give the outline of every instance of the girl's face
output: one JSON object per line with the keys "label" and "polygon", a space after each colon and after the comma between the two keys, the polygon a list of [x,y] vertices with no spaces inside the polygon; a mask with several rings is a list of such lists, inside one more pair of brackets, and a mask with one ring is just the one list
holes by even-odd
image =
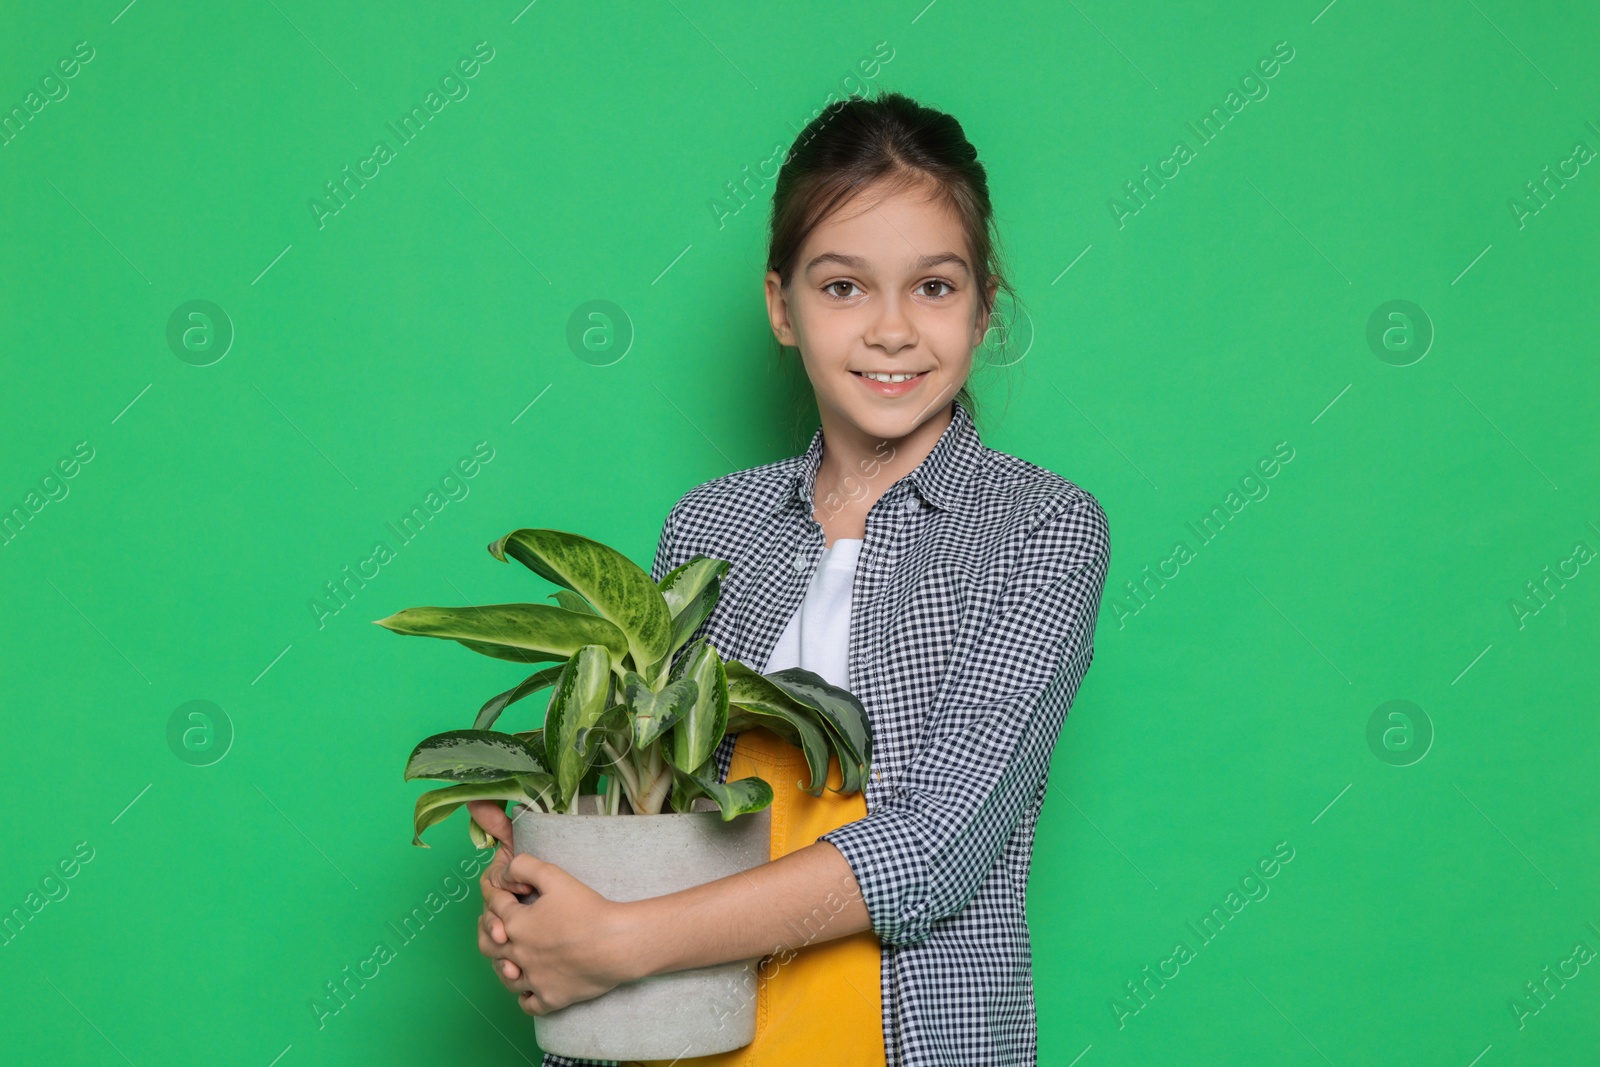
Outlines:
{"label": "girl's face", "polygon": [[[779,342],[798,348],[825,420],[845,419],[871,438],[895,440],[909,434],[953,399],[970,374],[973,351],[982,341],[990,317],[981,311],[967,240],[957,214],[916,187],[886,196],[869,186],[814,229],[800,249],[789,288],[783,290],[776,270],[765,277],[769,317]],[[914,377],[898,382],[873,380],[868,374]]]}

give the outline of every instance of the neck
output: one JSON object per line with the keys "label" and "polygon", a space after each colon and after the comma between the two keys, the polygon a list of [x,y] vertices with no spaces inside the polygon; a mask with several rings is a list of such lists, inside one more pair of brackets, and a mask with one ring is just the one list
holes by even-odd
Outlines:
{"label": "neck", "polygon": [[954,406],[952,402],[902,437],[886,439],[872,435],[842,416],[827,409],[820,410],[824,445],[815,485],[815,505],[821,510],[829,499],[848,502],[850,508],[864,515],[887,489],[913,470],[929,455],[953,419]]}

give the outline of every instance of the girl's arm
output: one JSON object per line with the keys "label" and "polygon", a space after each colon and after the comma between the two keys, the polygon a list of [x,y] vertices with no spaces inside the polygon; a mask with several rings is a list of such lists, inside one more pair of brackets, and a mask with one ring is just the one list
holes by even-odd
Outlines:
{"label": "girl's arm", "polygon": [[1066,715],[1093,655],[1093,634],[1109,560],[1109,532],[1105,514],[1094,497],[1080,493],[1051,506],[1027,535],[989,617],[968,627],[949,657],[955,665],[927,710],[920,750],[896,773],[893,791],[864,818],[830,830],[818,838],[837,847],[855,874],[881,944],[900,948],[926,939],[936,923],[960,912],[971,902],[1014,833],[1029,804],[1045,788],[1051,756]]}
{"label": "girl's arm", "polygon": [[829,842],[819,841],[753,868],[684,890],[624,905],[626,938],[640,947],[633,978],[775,954],[784,962],[795,949],[871,929],[868,912],[852,869],[838,849]]}
{"label": "girl's arm", "polygon": [[[481,879],[486,908],[479,922],[479,950],[497,962],[496,974],[527,1013],[537,1015],[599,996],[621,983],[661,973],[773,955],[785,964],[796,949],[871,928],[870,920],[852,869],[835,845],[822,840],[757,867],[681,891],[632,902],[609,901],[558,866],[524,853],[512,857],[504,845]],[[485,810],[481,823],[492,835],[502,828],[509,838],[509,818],[504,828]],[[532,890],[539,895],[526,906],[513,894]]]}

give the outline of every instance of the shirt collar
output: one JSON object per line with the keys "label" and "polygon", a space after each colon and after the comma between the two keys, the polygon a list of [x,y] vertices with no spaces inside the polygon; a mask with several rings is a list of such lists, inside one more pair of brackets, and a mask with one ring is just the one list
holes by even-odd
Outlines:
{"label": "shirt collar", "polygon": [[[958,495],[970,475],[975,471],[984,447],[970,411],[957,399],[953,404],[952,418],[932,450],[905,478],[928,503],[942,510],[952,510]],[[823,432],[819,426],[804,453],[799,456],[777,507],[798,503],[806,515],[815,509],[815,483],[823,454]]]}

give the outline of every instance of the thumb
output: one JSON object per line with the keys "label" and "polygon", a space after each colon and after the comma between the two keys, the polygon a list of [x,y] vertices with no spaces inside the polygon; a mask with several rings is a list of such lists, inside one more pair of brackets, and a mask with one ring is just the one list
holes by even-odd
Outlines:
{"label": "thumb", "polygon": [[495,856],[488,869],[487,878],[493,884],[517,894],[528,894],[532,887],[517,881],[510,876],[510,861],[514,856],[509,845],[503,844],[497,849]]}
{"label": "thumb", "polygon": [[518,853],[512,857],[506,871],[507,877],[530,886],[537,892],[542,892],[565,874],[559,866],[540,859],[528,853]]}

